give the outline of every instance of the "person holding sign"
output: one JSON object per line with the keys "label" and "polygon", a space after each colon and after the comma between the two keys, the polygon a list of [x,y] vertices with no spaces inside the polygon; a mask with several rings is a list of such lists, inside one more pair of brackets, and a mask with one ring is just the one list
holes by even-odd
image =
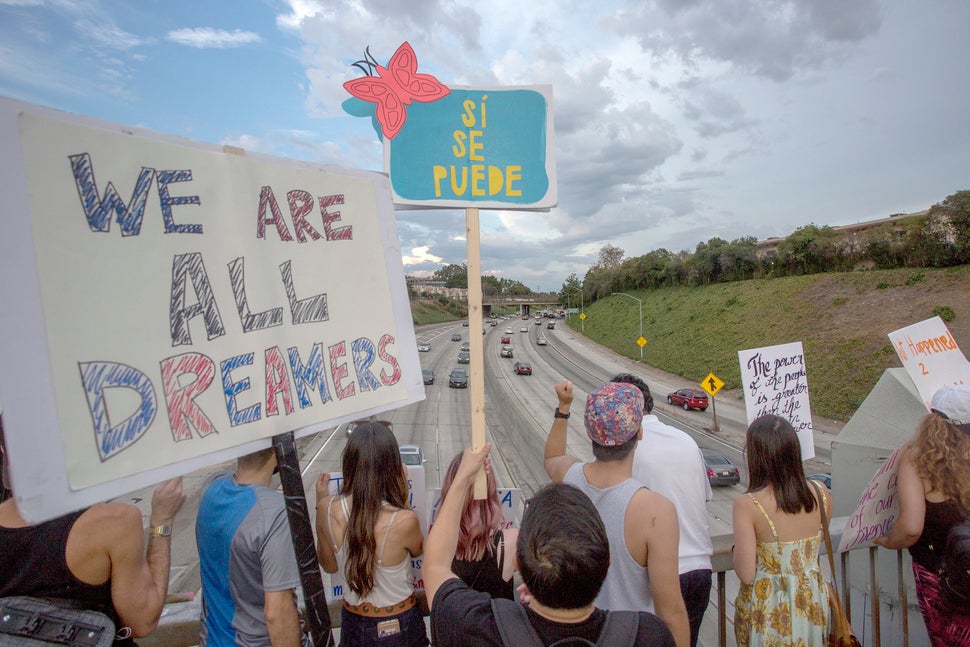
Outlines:
{"label": "person holding sign", "polygon": [[941,559],[950,529],[966,519],[970,510],[970,385],[942,387],[931,398],[931,412],[921,420],[913,440],[902,449],[897,480],[899,503],[899,517],[887,535],[876,539],[874,543],[889,549],[908,548],[911,555],[917,599],[933,647],[970,644],[970,609],[956,607],[941,589]]}
{"label": "person holding sign", "polygon": [[237,645],[271,645],[275,647],[299,647],[310,643],[301,628],[295,589],[301,583],[283,494],[270,488],[273,475],[278,469],[277,454],[272,446],[238,458],[235,473],[216,473],[203,488],[196,523],[196,535],[199,552],[203,600],[200,628],[200,647],[233,647]]}
{"label": "person holding sign", "polygon": [[[186,499],[181,477],[161,483],[153,493],[147,550],[144,541],[141,512],[133,505],[118,502],[100,503],[80,511],[34,525],[28,524],[20,514],[13,498],[0,503],[0,598],[10,596],[30,596],[75,601],[77,608],[101,611],[112,619],[123,638],[114,642],[117,646],[134,644],[129,638],[149,635],[155,628],[162,612],[169,585],[172,523]],[[3,443],[3,428],[0,420],[0,458],[6,488],[9,465]]]}
{"label": "person holding sign", "polygon": [[749,491],[735,499],[733,509],[733,526],[735,538],[733,561],[741,586],[735,602],[735,636],[739,647],[784,644],[827,645],[829,615],[827,590],[818,562],[819,548],[823,540],[821,505],[826,507],[826,518],[831,518],[831,501],[824,493],[826,488],[811,484],[804,475],[799,440],[790,421],[777,415],[765,415],[756,419],[747,429],[746,456],[749,472]]}
{"label": "person holding sign", "polygon": [[466,449],[448,495],[443,499],[436,521],[429,534],[423,570],[425,587],[431,607],[431,627],[435,647],[479,646],[484,647],[521,647],[526,645],[587,644],[675,647],[670,631],[654,614],[642,611],[606,611],[593,604],[606,576],[610,559],[610,544],[601,517],[589,498],[573,485],[549,484],[536,491],[524,513],[515,552],[528,600],[528,606],[471,589],[450,569],[458,543],[460,521],[465,499],[471,495],[476,473],[484,467],[489,472],[488,454],[492,444],[486,444],[478,450]]}
{"label": "person holding sign", "polygon": [[[514,553],[519,530],[515,529],[503,530],[503,517],[494,475],[491,470],[486,470],[486,498],[478,500],[468,494],[462,510],[457,547],[452,566],[453,571],[474,590],[488,593],[492,597],[513,598]],[[456,477],[462,458],[462,453],[456,455],[450,464],[442,483],[441,494],[442,500],[446,497]]]}
{"label": "person holding sign", "polygon": [[[423,553],[423,539],[417,515],[408,504],[407,470],[402,462],[397,441],[388,427],[378,421],[356,426],[345,448],[342,459],[343,482],[338,495],[328,496],[330,473],[321,473],[316,484],[317,506],[316,515],[318,563],[329,573],[342,572],[348,585],[341,614],[341,646],[393,644],[408,647],[422,647],[429,644],[425,625],[410,582],[411,559]],[[393,639],[389,643],[379,642],[382,638]]]}

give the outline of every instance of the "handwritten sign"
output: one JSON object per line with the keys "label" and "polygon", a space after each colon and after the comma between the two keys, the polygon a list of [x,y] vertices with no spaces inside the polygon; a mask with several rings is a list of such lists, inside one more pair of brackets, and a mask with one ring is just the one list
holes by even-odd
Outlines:
{"label": "handwritten sign", "polygon": [[871,546],[876,538],[886,535],[899,515],[899,505],[897,495],[897,482],[899,459],[901,448],[897,448],[884,463],[865,489],[856,508],[852,514],[844,531],[837,552],[845,552],[856,548]]}
{"label": "handwritten sign", "polygon": [[452,86],[449,94],[430,103],[414,104],[409,108],[407,123],[393,139],[384,138],[385,162],[396,204],[418,206],[535,209],[547,209],[557,204],[551,86],[464,88]]}
{"label": "handwritten sign", "polygon": [[0,287],[5,316],[0,321],[0,395],[14,467],[14,489],[34,518],[61,513],[268,445],[271,436],[291,430],[302,436],[343,421],[424,398],[389,190],[381,175],[323,167],[237,152],[0,100],[0,132],[4,141],[0,188],[8,199],[0,255],[5,280]]}
{"label": "handwritten sign", "polygon": [[759,417],[770,414],[784,417],[792,424],[799,438],[803,460],[814,457],[815,453],[807,377],[803,350],[801,342],[792,343],[738,352],[746,408],[747,418],[749,424]]}
{"label": "handwritten sign", "polygon": [[941,318],[937,316],[890,333],[889,338],[901,361],[914,383],[928,411],[933,394],[943,386],[970,382],[970,364],[959,348],[950,332]]}

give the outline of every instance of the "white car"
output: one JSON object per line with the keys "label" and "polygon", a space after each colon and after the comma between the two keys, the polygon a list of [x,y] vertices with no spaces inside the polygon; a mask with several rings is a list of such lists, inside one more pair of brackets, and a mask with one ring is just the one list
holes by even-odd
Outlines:
{"label": "white car", "polygon": [[528,327],[524,326],[520,328],[520,332],[524,333],[528,333]]}
{"label": "white car", "polygon": [[513,334],[513,330],[511,327],[507,327],[504,332],[509,335]]}
{"label": "white car", "polygon": [[536,344],[540,346],[545,346],[547,345],[547,341],[545,337],[539,336],[536,340]]}
{"label": "white car", "polygon": [[431,346],[430,342],[420,342],[417,347],[419,352],[428,352],[431,350]]}

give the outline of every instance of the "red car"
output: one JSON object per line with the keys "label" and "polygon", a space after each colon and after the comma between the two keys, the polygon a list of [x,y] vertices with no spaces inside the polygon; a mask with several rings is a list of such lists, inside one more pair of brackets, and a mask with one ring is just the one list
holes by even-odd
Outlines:
{"label": "red car", "polygon": [[500,343],[504,345],[507,345],[511,343],[511,339],[509,335],[505,335],[500,338]]}
{"label": "red car", "polygon": [[686,410],[694,409],[704,411],[708,406],[708,395],[703,391],[692,389],[681,389],[667,395],[667,403],[676,406],[681,406]]}
{"label": "red car", "polygon": [[513,367],[514,372],[518,375],[532,375],[532,368],[530,363],[526,362],[516,362]]}

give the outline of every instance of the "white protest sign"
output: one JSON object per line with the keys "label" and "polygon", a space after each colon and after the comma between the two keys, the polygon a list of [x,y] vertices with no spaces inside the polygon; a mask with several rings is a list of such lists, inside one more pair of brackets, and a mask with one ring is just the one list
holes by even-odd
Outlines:
{"label": "white protest sign", "polygon": [[6,204],[0,254],[4,278],[0,286],[0,390],[18,504],[30,521],[47,518],[269,445],[271,436],[290,431],[305,435],[343,421],[408,404],[424,397],[388,183],[383,175],[308,164],[214,147],[0,99],[0,185]]}
{"label": "white protest sign", "polygon": [[937,316],[890,333],[889,338],[901,361],[914,383],[928,411],[933,394],[944,386],[970,382],[970,364],[959,348],[950,332],[941,318]]}
{"label": "white protest sign", "polygon": [[845,552],[856,548],[871,546],[876,538],[887,535],[899,514],[899,505],[897,495],[897,483],[899,456],[902,448],[897,448],[884,463],[865,489],[843,532],[837,552]]}
{"label": "white protest sign", "polygon": [[800,341],[786,344],[741,351],[738,352],[741,375],[744,392],[748,425],[762,415],[773,414],[785,418],[793,425],[799,439],[803,461],[815,456],[812,421],[809,400],[809,394],[803,348]]}

